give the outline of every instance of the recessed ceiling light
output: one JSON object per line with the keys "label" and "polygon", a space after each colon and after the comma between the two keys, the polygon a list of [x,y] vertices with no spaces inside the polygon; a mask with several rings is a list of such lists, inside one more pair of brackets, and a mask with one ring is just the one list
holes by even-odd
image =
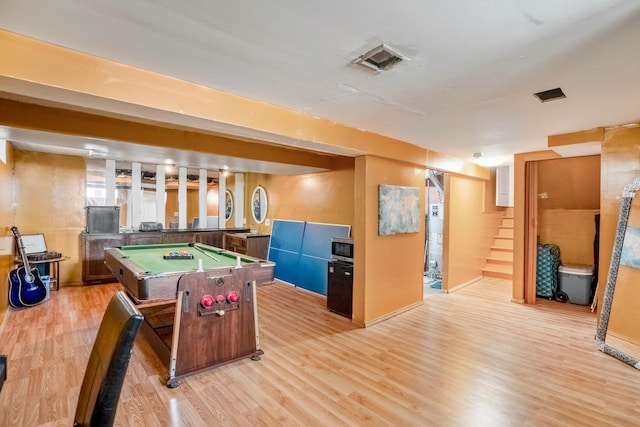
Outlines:
{"label": "recessed ceiling light", "polygon": [[538,98],[541,102],[545,102],[558,99],[567,98],[561,88],[557,88],[535,93],[534,96]]}
{"label": "recessed ceiling light", "polygon": [[89,151],[89,155],[87,155],[91,158],[105,158],[107,154],[106,152],[98,150],[90,149]]}

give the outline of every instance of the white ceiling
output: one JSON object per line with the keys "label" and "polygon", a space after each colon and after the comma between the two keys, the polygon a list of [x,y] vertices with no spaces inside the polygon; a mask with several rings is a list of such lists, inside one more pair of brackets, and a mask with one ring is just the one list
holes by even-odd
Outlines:
{"label": "white ceiling", "polygon": [[[114,0],[108,1],[36,0],[28,1],[0,0],[0,27],[8,31],[290,109],[387,136],[467,160],[473,159],[473,153],[482,152],[486,158],[547,149],[547,135],[640,121],[640,0],[458,0],[440,1],[322,0],[301,2],[292,0],[237,0],[230,2],[203,0]],[[351,63],[362,53],[384,42],[409,58],[389,70],[377,73]],[[561,86],[568,98],[543,103],[537,100],[533,93]],[[116,148],[126,154],[126,146],[102,143],[107,155]],[[304,142],[271,138],[286,145],[308,146]],[[25,137],[24,143],[40,143],[33,134]],[[213,122],[201,128],[217,128]]]}

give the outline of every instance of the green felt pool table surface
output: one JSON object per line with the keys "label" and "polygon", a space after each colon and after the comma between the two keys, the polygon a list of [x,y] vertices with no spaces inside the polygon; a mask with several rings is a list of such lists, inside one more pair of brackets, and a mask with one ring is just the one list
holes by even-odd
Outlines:
{"label": "green felt pool table surface", "polygon": [[[274,282],[274,263],[245,255],[198,243],[173,243],[171,244],[133,245],[105,249],[105,263],[116,279],[124,285],[128,293],[137,300],[145,300],[171,298],[175,298],[177,286],[181,277],[186,274],[198,274],[199,260],[202,260],[203,272],[210,273],[211,277],[218,275],[233,275],[233,270],[237,270],[237,256],[241,261],[240,268],[251,270],[251,274],[258,286]],[[165,259],[164,256],[173,252],[184,252],[193,253],[193,259]]]}
{"label": "green felt pool table surface", "polygon": [[[127,246],[123,246],[119,248],[123,255],[138,266],[143,271],[147,274],[158,274],[174,272],[179,272],[196,271],[198,268],[198,260],[202,260],[202,266],[204,270],[222,267],[235,267],[237,264],[237,258],[238,254],[210,246],[201,244],[174,243],[174,244],[137,245]],[[184,252],[193,255],[193,259],[165,259],[164,256],[172,252]],[[250,264],[258,262],[258,259],[245,256],[241,256],[241,261],[242,265]]]}

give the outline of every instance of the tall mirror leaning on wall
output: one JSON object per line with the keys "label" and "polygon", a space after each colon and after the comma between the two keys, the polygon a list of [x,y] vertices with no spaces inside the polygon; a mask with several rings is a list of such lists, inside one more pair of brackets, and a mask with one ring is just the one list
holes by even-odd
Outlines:
{"label": "tall mirror leaning on wall", "polygon": [[622,193],[620,209],[611,259],[597,331],[596,342],[601,350],[640,370],[640,330],[638,326],[640,322],[640,293],[639,289],[640,277],[640,201],[635,196],[640,187],[640,177],[625,186]]}

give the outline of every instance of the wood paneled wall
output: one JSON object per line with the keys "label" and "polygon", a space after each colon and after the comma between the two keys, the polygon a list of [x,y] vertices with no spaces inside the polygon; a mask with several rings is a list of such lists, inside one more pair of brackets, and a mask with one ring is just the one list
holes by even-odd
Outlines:
{"label": "wood paneled wall", "polygon": [[600,209],[600,169],[601,157],[597,155],[568,158],[563,158],[538,161],[538,206],[539,210],[556,209]]}
{"label": "wood paneled wall", "polygon": [[[640,176],[640,126],[626,126],[607,129],[605,133],[605,140],[602,147],[601,191],[601,217],[600,260],[599,283],[597,295],[601,302],[603,297],[617,225],[623,187]],[[613,334],[630,340],[636,344],[640,344],[640,329],[638,325],[640,321],[640,293],[638,289],[637,275],[630,274],[631,281],[619,276],[616,286],[616,294],[625,296],[621,298],[614,297],[614,305],[608,330]],[[615,312],[624,312],[622,319],[617,321]],[[632,209],[640,209],[639,205],[634,199],[634,205]]]}
{"label": "wood paneled wall", "polygon": [[15,224],[23,234],[43,233],[49,250],[60,252],[70,258],[60,264],[61,284],[77,284],[82,282],[79,234],[85,229],[86,219],[85,207],[86,181],[86,164],[85,159],[73,156],[59,155],[15,150]]}
{"label": "wood paneled wall", "polygon": [[549,243],[559,245],[561,252],[561,259],[563,264],[573,264],[594,265],[594,259],[595,217],[600,209],[548,209],[540,211],[538,219],[538,235],[540,244]]}
{"label": "wood paneled wall", "polygon": [[561,250],[561,256],[563,264],[581,264],[590,265],[594,264],[595,215],[600,212],[600,171],[601,155],[544,160],[537,162],[538,172],[538,234],[539,242],[557,244]]}

